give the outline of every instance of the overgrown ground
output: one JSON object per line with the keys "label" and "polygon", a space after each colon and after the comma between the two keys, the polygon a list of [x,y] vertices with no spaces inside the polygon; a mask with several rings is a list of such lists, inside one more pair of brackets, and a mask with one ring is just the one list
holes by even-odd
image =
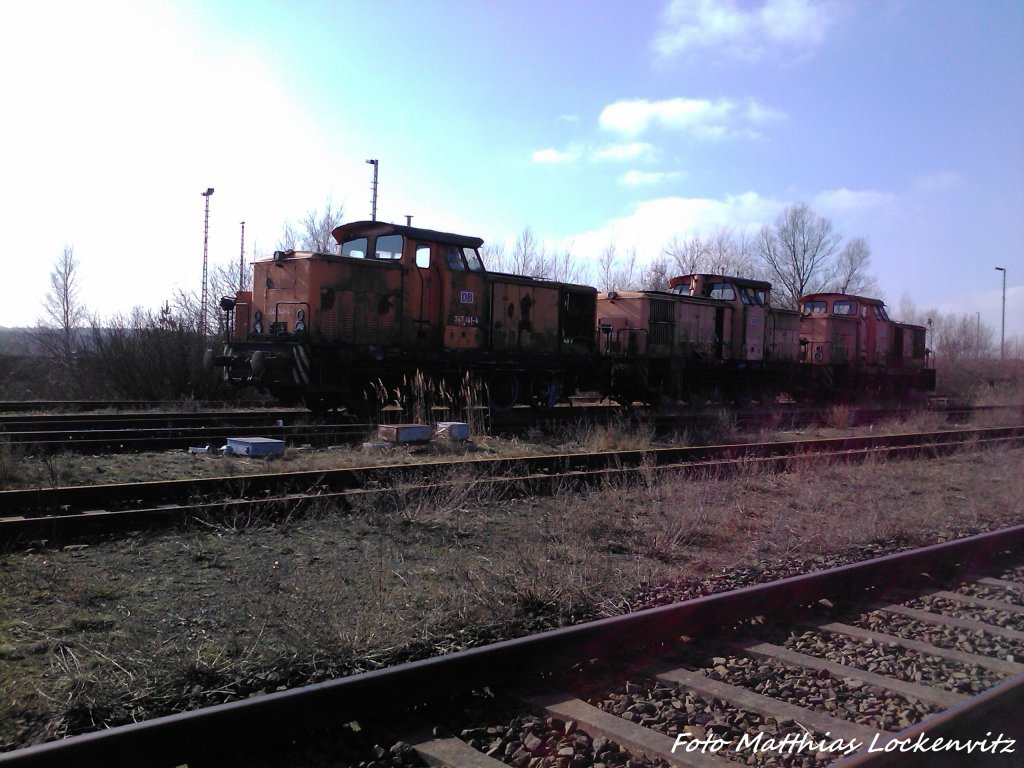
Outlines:
{"label": "overgrown ground", "polygon": [[186,528],[100,539],[54,549],[41,542],[32,549],[0,554],[0,747],[9,749],[74,733],[274,690],[571,622],[631,610],[708,590],[875,554],[888,548],[925,543],[1024,521],[1024,449],[967,450],[945,459],[807,467],[777,476],[752,465],[730,479],[651,478],[634,486],[611,486],[590,493],[566,492],[551,498],[499,498],[468,481],[428,500],[393,493],[344,512],[327,509],[275,526],[259,520],[197,522]]}
{"label": "overgrown ground", "polygon": [[[68,452],[51,455],[33,453],[30,447],[9,444],[0,433],[0,490],[244,475],[260,473],[317,470],[429,461],[446,461],[528,456],[549,453],[645,449],[653,446],[722,443],[756,440],[794,440],[862,434],[887,434],[955,428],[941,412],[921,411],[902,419],[887,419],[851,430],[855,410],[845,405],[832,407],[822,427],[785,430],[780,422],[755,435],[738,432],[734,413],[724,409],[698,433],[683,433],[655,438],[654,426],[638,426],[623,418],[602,426],[581,425],[548,429],[537,428],[522,438],[504,438],[481,435],[464,444],[441,441],[422,446],[367,451],[357,444],[316,450],[306,447],[289,447],[284,457],[270,459],[212,454],[193,455],[185,451],[161,451],[91,456]],[[1020,424],[1020,409],[976,414],[973,426],[999,426]]]}

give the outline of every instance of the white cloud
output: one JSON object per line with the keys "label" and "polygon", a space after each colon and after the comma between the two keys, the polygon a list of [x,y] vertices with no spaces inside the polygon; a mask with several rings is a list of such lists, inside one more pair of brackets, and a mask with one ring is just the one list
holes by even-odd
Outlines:
{"label": "white cloud", "polygon": [[681,178],[683,174],[679,172],[670,172],[648,171],[630,170],[619,176],[619,182],[628,186],[642,186],[651,185],[675,179]]}
{"label": "white cloud", "polygon": [[746,117],[753,123],[760,124],[784,120],[786,117],[785,113],[779,110],[766,106],[755,100],[751,100],[748,104],[745,111]]}
{"label": "white cloud", "polygon": [[656,149],[653,145],[643,142],[631,142],[633,143],[608,145],[594,150],[593,157],[599,160],[627,160],[650,156],[656,153]]}
{"label": "white cloud", "polygon": [[822,43],[835,17],[833,3],[810,0],[769,0],[752,9],[740,8],[734,0],[671,0],[663,13],[661,29],[654,39],[653,48],[659,56],[668,57],[700,50],[710,50],[728,57],[754,61],[764,58],[770,51],[787,50],[810,50]]}
{"label": "white cloud", "polygon": [[757,228],[772,221],[784,207],[785,203],[750,192],[718,199],[670,197],[658,198],[636,203],[627,215],[611,220],[602,228],[578,234],[566,239],[573,244],[573,253],[585,258],[596,258],[608,244],[613,243],[622,251],[635,246],[641,261],[646,262],[660,254],[673,237],[684,237],[695,234],[706,234],[722,227]]}
{"label": "white cloud", "polygon": [[644,99],[620,100],[605,107],[600,114],[599,123],[601,127],[627,136],[637,136],[655,125],[675,130],[687,130],[695,133],[710,130],[715,131],[735,108],[731,101],[723,99],[714,102],[704,99],[689,99],[680,97],[671,99],[652,102]]}
{"label": "white cloud", "polygon": [[784,113],[752,100],[743,105],[728,99],[709,100],[678,97],[657,101],[642,99],[620,100],[606,106],[599,115],[599,126],[627,137],[634,137],[656,128],[687,133],[697,138],[709,140],[725,138],[756,138],[760,134],[744,125],[748,123],[757,125],[784,119]]}
{"label": "white cloud", "polygon": [[841,188],[836,190],[824,191],[815,196],[812,207],[816,209],[820,209],[825,213],[853,213],[890,206],[898,200],[895,194],[871,190],[862,190],[858,191],[845,188]]}
{"label": "white cloud", "polygon": [[579,158],[580,154],[580,149],[572,147],[566,150],[558,150],[554,148],[548,148],[541,150],[535,151],[532,156],[533,161],[537,163],[556,164],[560,163],[571,162]]}

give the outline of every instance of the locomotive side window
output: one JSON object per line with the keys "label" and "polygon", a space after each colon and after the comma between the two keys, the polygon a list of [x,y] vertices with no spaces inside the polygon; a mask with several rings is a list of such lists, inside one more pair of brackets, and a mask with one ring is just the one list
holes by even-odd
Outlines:
{"label": "locomotive side window", "polygon": [[729,301],[734,301],[736,297],[735,292],[732,285],[728,283],[715,283],[711,285],[708,296],[713,299],[717,299]]}
{"label": "locomotive side window", "polygon": [[415,255],[415,263],[418,268],[425,269],[429,268],[430,264],[430,245],[420,244],[422,245],[417,245]]}
{"label": "locomotive side window", "polygon": [[376,238],[375,247],[375,256],[377,259],[390,260],[396,260],[401,259],[403,248],[403,237],[400,235],[385,235]]}
{"label": "locomotive side window", "polygon": [[367,237],[362,237],[342,242],[341,255],[346,257],[355,258],[365,258],[367,250]]}
{"label": "locomotive side window", "polygon": [[826,301],[822,300],[820,301],[806,301],[803,306],[803,312],[806,314],[826,314]]}
{"label": "locomotive side window", "polygon": [[764,291],[755,291],[747,287],[741,287],[739,290],[741,301],[747,305],[763,305]]}
{"label": "locomotive side window", "polygon": [[889,319],[885,311],[884,307],[880,306],[875,306],[875,312],[876,316],[879,320],[888,321]]}
{"label": "locomotive side window", "polygon": [[833,305],[833,314],[838,315],[856,315],[857,310],[855,301],[835,301]]}
{"label": "locomotive side window", "polygon": [[463,254],[470,271],[479,272],[485,271],[484,266],[476,249],[467,247],[463,248]]}

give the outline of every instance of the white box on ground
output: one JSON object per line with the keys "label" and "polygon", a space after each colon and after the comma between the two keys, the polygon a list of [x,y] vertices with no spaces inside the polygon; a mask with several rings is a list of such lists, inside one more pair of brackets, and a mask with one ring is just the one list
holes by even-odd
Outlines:
{"label": "white box on ground", "polygon": [[468,440],[470,435],[469,424],[464,422],[438,422],[435,427],[435,433],[437,437],[451,440],[462,441]]}
{"label": "white box on ground", "polygon": [[393,443],[404,443],[429,442],[432,436],[432,430],[429,425],[415,424],[386,424],[378,426],[378,438]]}
{"label": "white box on ground", "polygon": [[279,456],[284,454],[286,443],[282,440],[258,437],[250,438],[228,438],[227,445],[234,454],[250,456]]}

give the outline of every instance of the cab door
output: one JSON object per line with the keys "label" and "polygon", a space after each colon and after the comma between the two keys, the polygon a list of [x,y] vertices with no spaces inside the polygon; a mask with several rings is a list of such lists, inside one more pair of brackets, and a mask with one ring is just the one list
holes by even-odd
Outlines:
{"label": "cab door", "polygon": [[443,283],[444,331],[444,346],[446,350],[477,349],[483,347],[484,339],[482,319],[486,319],[488,299],[483,271],[471,268],[479,261],[472,251],[467,258],[463,248],[451,244],[438,246],[445,254],[444,263],[445,277]]}
{"label": "cab door", "polygon": [[417,242],[414,246],[412,274],[407,282],[410,301],[407,310],[411,320],[409,332],[411,342],[419,349],[434,352],[440,347],[442,328],[442,268],[436,243]]}

